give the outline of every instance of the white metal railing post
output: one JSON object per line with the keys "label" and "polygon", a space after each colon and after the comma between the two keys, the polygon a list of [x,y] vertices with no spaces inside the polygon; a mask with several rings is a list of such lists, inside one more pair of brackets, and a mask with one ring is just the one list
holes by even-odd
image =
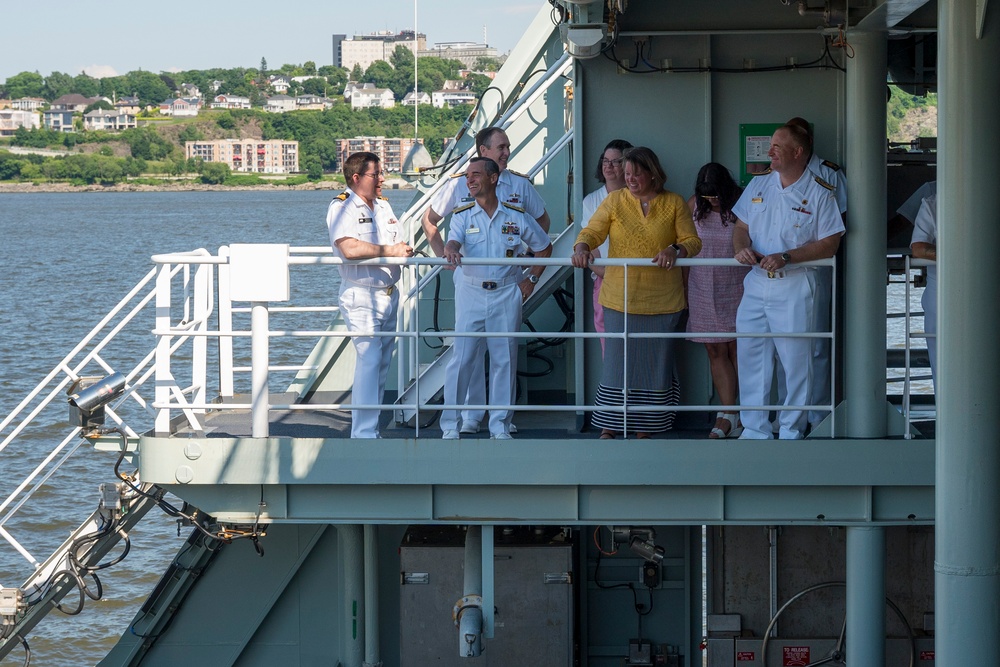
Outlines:
{"label": "white metal railing post", "polygon": [[[171,264],[165,263],[158,267],[156,281],[155,312],[156,330],[160,332],[157,340],[155,352],[155,387],[154,392],[155,402],[160,405],[165,405],[169,400],[174,383],[171,371],[171,336],[165,332],[170,330],[171,280]],[[170,430],[170,410],[167,406],[156,410],[154,430],[157,435],[168,435]]]}
{"label": "white metal railing post", "polygon": [[910,403],[911,381],[911,317],[910,294],[911,274],[910,255],[904,255],[904,346],[904,377],[903,410],[905,425],[904,439],[912,439],[909,426],[911,408]]}
{"label": "white metal railing post", "polygon": [[219,373],[220,393],[222,397],[234,397],[234,385],[233,338],[233,307],[231,297],[231,269],[229,264],[230,250],[227,245],[219,248],[219,257],[225,261],[219,265],[218,284],[218,308],[219,312],[218,323],[220,333],[218,341],[219,359]]}
{"label": "white metal railing post", "polygon": [[268,420],[269,398],[268,382],[269,378],[269,316],[267,302],[252,302],[251,327],[252,369],[251,373],[252,391],[251,395],[252,431],[251,436],[255,438],[265,438],[269,436]]}
{"label": "white metal railing post", "polygon": [[[196,265],[194,280],[194,306],[193,310],[194,324],[193,331],[205,331],[209,330],[208,319],[212,308],[211,279],[215,267],[210,264]],[[195,336],[192,342],[192,380],[193,392],[192,399],[195,404],[204,404],[207,400],[207,358],[208,338],[204,336]],[[205,414],[205,408],[196,408],[192,410],[196,414]]]}

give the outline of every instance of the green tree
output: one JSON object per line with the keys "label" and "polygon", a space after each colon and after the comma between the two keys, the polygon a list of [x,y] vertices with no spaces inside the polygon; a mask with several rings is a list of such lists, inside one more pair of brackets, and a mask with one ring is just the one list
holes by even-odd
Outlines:
{"label": "green tree", "polygon": [[222,184],[232,174],[229,166],[223,163],[213,162],[206,162],[202,164],[200,179],[204,184]]}
{"label": "green tree", "polygon": [[126,74],[126,87],[123,92],[129,91],[138,97],[143,105],[156,105],[173,96],[173,89],[164,82],[158,75],[140,70]]}
{"label": "green tree", "polygon": [[473,69],[480,72],[494,72],[499,71],[501,64],[498,59],[484,56],[480,56],[474,62]]}
{"label": "green tree", "polygon": [[325,78],[317,77],[308,79],[302,83],[302,91],[307,94],[312,95],[325,95],[329,84]]}
{"label": "green tree", "polygon": [[204,137],[203,133],[194,125],[187,125],[178,135],[178,143],[183,147],[187,141],[201,141]]}
{"label": "green tree", "polygon": [[392,88],[395,82],[395,72],[389,63],[381,60],[376,60],[365,70],[364,81],[374,83],[377,88]]}
{"label": "green tree", "polygon": [[75,89],[74,78],[70,75],[55,71],[45,78],[45,88],[44,97],[50,101],[54,100],[62,96],[70,93],[77,92]]}
{"label": "green tree", "polygon": [[8,78],[5,83],[7,94],[10,99],[16,99],[24,97],[43,97],[45,90],[43,77],[37,72],[23,72]]}
{"label": "green tree", "polygon": [[351,71],[350,80],[356,82],[361,82],[364,78],[364,73],[361,68],[359,63],[355,63],[355,64]]}
{"label": "green tree", "polygon": [[302,76],[311,76],[317,74],[317,70],[316,65],[314,61],[306,61],[302,66],[303,73]]}
{"label": "green tree", "polygon": [[114,106],[108,103],[105,99],[100,99],[95,102],[87,106],[84,110],[84,114],[88,113],[94,110],[114,110]]}
{"label": "green tree", "polygon": [[304,171],[306,171],[309,180],[316,181],[321,180],[323,176],[323,166],[320,158],[314,155],[308,155],[304,157],[302,167]]}
{"label": "green tree", "polygon": [[466,85],[477,97],[481,97],[488,87],[489,88],[493,81],[487,76],[473,72],[471,72],[466,77]]}
{"label": "green tree", "polygon": [[260,63],[259,72],[262,78],[266,79],[268,72],[268,66],[266,58],[262,57]]}
{"label": "green tree", "polygon": [[90,98],[98,96],[100,92],[100,80],[91,77],[84,72],[73,78],[73,92],[77,93]]}

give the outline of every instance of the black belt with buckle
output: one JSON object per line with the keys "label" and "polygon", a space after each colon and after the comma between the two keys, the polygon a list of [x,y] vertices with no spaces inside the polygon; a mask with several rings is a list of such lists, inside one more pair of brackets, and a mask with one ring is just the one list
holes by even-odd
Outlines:
{"label": "black belt with buckle", "polygon": [[486,281],[481,283],[482,288],[488,290],[493,290],[497,289],[498,285],[496,281]]}

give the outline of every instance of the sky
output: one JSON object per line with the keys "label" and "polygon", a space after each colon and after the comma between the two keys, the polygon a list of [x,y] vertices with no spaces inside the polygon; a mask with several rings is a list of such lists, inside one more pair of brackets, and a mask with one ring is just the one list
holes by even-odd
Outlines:
{"label": "sky", "polygon": [[3,2],[0,82],[22,71],[37,71],[45,77],[54,71],[75,75],[85,70],[90,76],[114,76],[140,69],[157,73],[193,69],[258,67],[263,56],[272,69],[287,63],[299,64],[312,60],[319,66],[332,64],[331,34],[342,33],[350,36],[386,30],[396,32],[413,27],[415,1],[418,32],[426,34],[429,46],[437,42],[468,41],[482,43],[485,25],[487,42],[502,54],[511,50],[534,17],[547,3],[543,0],[509,0],[505,2],[485,2],[481,0],[293,0],[175,0],[165,3],[126,3],[111,9],[67,0],[49,0],[43,13],[33,2]]}

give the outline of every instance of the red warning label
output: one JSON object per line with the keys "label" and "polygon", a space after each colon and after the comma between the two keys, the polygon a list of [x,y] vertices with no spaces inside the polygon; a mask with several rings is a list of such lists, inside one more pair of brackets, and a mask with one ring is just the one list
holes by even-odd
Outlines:
{"label": "red warning label", "polygon": [[787,646],[783,648],[783,658],[782,667],[804,667],[810,663],[810,648],[807,646]]}

